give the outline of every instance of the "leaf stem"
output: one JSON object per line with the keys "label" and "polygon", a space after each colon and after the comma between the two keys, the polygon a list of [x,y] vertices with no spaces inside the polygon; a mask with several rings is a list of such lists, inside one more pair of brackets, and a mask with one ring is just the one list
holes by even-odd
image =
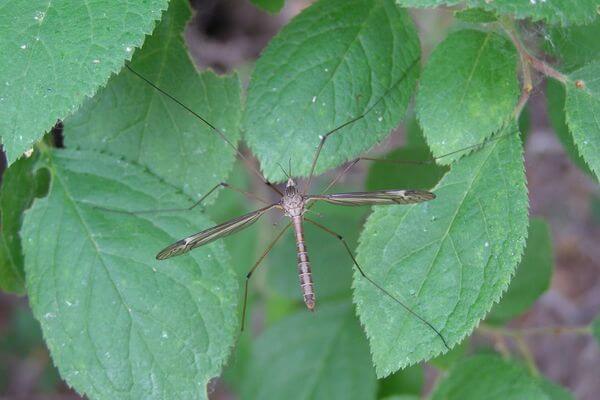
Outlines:
{"label": "leaf stem", "polygon": [[591,326],[564,326],[542,327],[515,329],[511,329],[499,327],[494,327],[482,324],[478,329],[483,333],[494,334],[500,334],[504,336],[517,337],[547,335],[572,334],[579,334],[584,335],[591,334]]}

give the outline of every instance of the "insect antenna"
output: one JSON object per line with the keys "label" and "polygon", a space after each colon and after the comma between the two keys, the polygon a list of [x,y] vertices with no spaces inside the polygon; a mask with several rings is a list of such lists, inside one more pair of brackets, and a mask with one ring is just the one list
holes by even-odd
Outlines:
{"label": "insect antenna", "polygon": [[226,136],[223,132],[213,124],[165,90],[155,84],[147,78],[133,69],[127,62],[124,66],[131,72],[154,89],[174,102],[201,121],[229,145],[234,151],[237,157],[243,161],[251,171],[259,177],[262,182],[280,195],[283,195],[281,191],[274,186],[271,182],[264,178],[260,172],[254,167],[249,159],[243,154],[237,148]]}
{"label": "insect antenna", "polygon": [[280,168],[284,175],[289,179],[291,178],[290,176],[283,167],[280,163],[277,163],[277,164]]}

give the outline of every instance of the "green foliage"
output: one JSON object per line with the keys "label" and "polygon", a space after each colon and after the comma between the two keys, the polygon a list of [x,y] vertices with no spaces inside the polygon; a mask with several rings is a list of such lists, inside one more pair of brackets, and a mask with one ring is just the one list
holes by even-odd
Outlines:
{"label": "green foliage", "polygon": [[381,398],[386,396],[390,396],[394,394],[411,394],[418,395],[422,392],[425,379],[423,367],[420,365],[414,365],[397,372],[379,381],[379,386],[378,397]]}
{"label": "green foliage", "polygon": [[533,218],[530,223],[527,243],[523,257],[507,291],[498,304],[494,306],[486,318],[487,323],[504,324],[527,310],[549,287],[553,269],[553,259],[552,242],[548,225],[543,219]]}
{"label": "green foliage", "polygon": [[86,97],[92,96],[99,87],[105,84],[110,74],[116,72],[122,67],[124,59],[129,59],[134,49],[142,44],[145,35],[151,32],[157,20],[167,5],[167,0],[150,0],[142,2],[116,2],[104,0],[88,3],[84,6],[79,2],[60,0],[49,2],[44,0],[21,2],[2,2],[0,17],[0,72],[3,81],[0,87],[0,135],[10,163],[40,139],[43,133],[54,125],[57,119],[62,119],[76,110]]}
{"label": "green foliage", "polygon": [[597,341],[600,343],[600,315],[598,315],[594,320],[592,323],[591,328],[592,326],[592,332]]}
{"label": "green foliage", "polygon": [[576,147],[572,136],[566,123],[565,110],[565,88],[558,82],[554,80],[547,80],[546,91],[547,108],[550,121],[563,147],[573,162],[583,171],[593,177],[593,174],[579,153]]}
{"label": "green foliage", "polygon": [[456,11],[454,15],[456,19],[466,22],[475,23],[486,23],[493,22],[497,21],[497,15],[493,12],[488,11],[480,8],[467,8],[462,10]]}
{"label": "green foliage", "polygon": [[277,13],[282,9],[285,4],[285,0],[250,0],[252,4],[256,5],[259,8],[272,13]]}
{"label": "green foliage", "polygon": [[[506,121],[517,101],[519,91],[516,70],[517,55],[514,48],[507,39],[495,33],[470,30],[463,30],[451,34],[434,50],[423,72],[417,97],[417,115],[428,143],[434,156],[438,157],[482,142],[493,133],[498,131]],[[437,161],[446,165],[459,158],[464,152],[458,152]]]}
{"label": "green foliage", "polygon": [[50,170],[52,181],[48,197],[36,202],[26,214],[22,232],[26,260],[25,267],[30,305],[40,323],[54,362],[64,379],[78,391],[92,398],[182,398],[197,399],[206,398],[206,393],[198,387],[219,373],[239,328],[237,313],[237,281],[229,266],[229,258],[219,242],[176,262],[167,261],[159,264],[153,257],[157,250],[186,234],[211,225],[211,221],[202,215],[126,214],[99,208],[127,211],[165,207],[180,207],[191,201],[137,166],[90,151],[48,151],[39,166]]}
{"label": "green foliage", "polygon": [[316,170],[319,174],[360,154],[388,135],[404,115],[418,76],[420,53],[417,33],[407,12],[398,8],[391,1],[371,0],[321,0],[306,9],[283,29],[271,42],[257,62],[249,87],[244,120],[245,137],[251,149],[261,162],[262,169],[267,178],[274,181],[284,179],[278,163],[286,165],[290,159],[295,176],[308,175],[319,136],[344,123],[365,114],[365,117],[344,129],[344,134],[331,136],[321,154]]}
{"label": "green foliage", "polygon": [[480,355],[466,359],[462,362],[455,365],[431,395],[431,400],[472,400],[484,399],[493,400],[497,399],[508,400],[526,399],[531,400],[549,400],[553,398],[546,394],[539,381],[530,375],[522,366],[502,359],[496,356],[486,355]]}
{"label": "green foliage", "polygon": [[242,397],[249,399],[289,399],[366,400],[375,399],[376,385],[375,374],[370,362],[368,346],[351,306],[347,302],[323,304],[315,314],[302,311],[284,319],[265,331],[255,342],[242,389]]}
{"label": "green foliage", "polygon": [[0,286],[2,290],[24,295],[25,289],[24,285],[25,281],[23,266],[23,257],[19,232],[21,227],[23,211],[30,207],[35,197],[42,197],[47,190],[48,182],[48,176],[42,171],[38,174],[32,169],[38,157],[37,152],[31,157],[22,157],[14,163],[7,169],[2,178],[3,182],[0,188]]}
{"label": "green foliage", "polygon": [[[527,194],[525,186],[521,146],[517,135],[509,135],[458,161],[433,190],[437,196],[436,200],[420,205],[401,207],[377,207],[370,216],[361,235],[358,251],[358,261],[369,276],[399,298],[409,307],[439,330],[451,347],[471,332],[506,288],[521,257],[527,232]],[[360,318],[369,339],[378,376],[383,377],[401,368],[432,357],[445,350],[445,345],[432,329],[420,321],[355,273],[354,298]],[[517,128],[509,127],[512,133]]]}
{"label": "green foliage", "polygon": [[[498,0],[494,1],[486,0],[465,0],[467,7],[479,7],[487,10],[494,11],[500,14],[505,14],[520,19],[529,18],[535,21],[544,20],[550,23],[559,23],[563,25],[590,23],[596,17],[598,8],[598,4],[596,0],[579,0],[575,2],[568,0],[555,0],[551,1],[539,0]],[[433,7],[443,5],[455,5],[461,3],[463,0],[395,0],[396,3],[404,7]]]}
{"label": "green foliage", "polygon": [[[435,386],[432,399],[528,398],[569,399],[573,396],[546,379],[532,377],[519,365],[492,355],[469,357],[467,351],[479,344],[466,338],[487,314],[488,324],[501,324],[526,311],[548,286],[552,270],[551,241],[546,223],[534,218],[530,224],[520,131],[528,130],[528,113],[515,110],[519,97],[526,101],[522,60],[531,60],[532,73],[554,77],[547,90],[550,118],[565,148],[581,169],[599,176],[600,104],[597,1],[469,0],[455,15],[458,22],[425,60],[411,14],[400,5],[420,7],[458,4],[457,0],[320,0],[307,7],[274,38],[256,63],[245,99],[238,75],[222,76],[195,69],[181,35],[191,14],[186,0],[175,0],[128,65],[220,129],[231,147],[212,129],[127,69],[112,77],[152,29],[167,3],[163,0],[116,4],[98,2],[82,7],[63,0],[49,4],[37,2],[6,3],[0,10],[0,75],[0,135],[10,163],[0,187],[0,288],[27,296],[56,366],[68,384],[91,399],[157,398],[207,399],[206,382],[219,375],[243,398],[278,399],[414,399],[423,392],[423,363],[427,362],[446,373]],[[221,190],[191,212],[128,213],[134,211],[187,207],[222,180],[267,199],[271,193],[233,157],[243,125],[246,143],[269,180],[281,181],[289,161],[293,177],[308,175],[320,137],[338,126],[324,146],[315,171],[319,174],[339,166],[384,141],[408,110],[422,69],[415,109],[423,134],[414,119],[406,127],[406,146],[396,149],[396,136],[376,151],[389,162],[356,165],[334,190],[431,189],[438,198],[424,204],[380,207],[363,208],[317,205],[306,215],[345,237],[367,275],[442,333],[451,351],[431,328],[362,277],[339,240],[306,222],[306,238],[313,267],[318,304],[316,314],[307,313],[299,299],[293,235],[285,236],[251,281],[246,334],[238,339],[241,286],[250,267],[276,231],[269,220],[183,256],[159,262],[154,255],[171,242],[259,207],[236,192]],[[15,160],[59,119],[64,120],[65,151],[39,144],[32,157]],[[1,344],[25,356],[38,338],[31,319],[19,325],[19,333],[32,326],[31,335],[13,335]],[[535,33],[543,33],[546,58],[527,35],[532,24],[514,22],[526,18],[536,22]],[[259,7],[276,14],[285,0],[250,0]],[[600,321],[576,332],[600,334]],[[368,168],[366,182],[356,182],[362,168]],[[509,38],[528,48],[527,57]],[[399,163],[395,160],[429,162],[425,165]],[[257,340],[249,333],[264,328]],[[546,60],[558,60],[554,71]]]}
{"label": "green foliage", "polygon": [[[165,97],[133,73],[125,69],[119,75],[112,78],[107,85],[74,116],[65,121],[66,145],[109,152],[146,166],[156,175],[181,188],[193,197],[200,197],[226,177],[231,168],[235,154],[218,135],[179,105]],[[136,71],[189,107],[201,114],[210,113],[212,123],[221,129],[234,145],[239,138],[238,123],[241,114],[240,85],[238,77],[219,77],[209,71],[198,74],[184,47],[181,33],[190,15],[189,5],[182,1],[174,1],[151,37],[135,55],[130,65]],[[214,201],[214,197],[206,202]]]}
{"label": "green foliage", "polygon": [[594,173],[598,179],[600,176],[600,82],[597,78],[600,74],[600,60],[587,65],[580,69],[573,72],[569,75],[569,80],[566,85],[566,96],[565,107],[567,124],[573,136],[574,141],[580,154]]}

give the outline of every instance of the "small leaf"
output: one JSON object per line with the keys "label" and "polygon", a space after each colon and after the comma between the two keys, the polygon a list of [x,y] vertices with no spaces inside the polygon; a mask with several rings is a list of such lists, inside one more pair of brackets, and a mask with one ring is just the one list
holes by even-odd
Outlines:
{"label": "small leaf", "polygon": [[167,0],[150,0],[142,2],[115,2],[104,0],[85,3],[62,0],[36,0],[10,4],[4,1],[0,15],[0,54],[4,55],[0,60],[0,74],[2,81],[0,88],[0,132],[9,163],[13,162],[20,154],[28,149],[59,119],[63,119],[75,110],[86,97],[92,96],[99,86],[105,84],[109,76],[121,68],[124,59],[130,59],[133,50],[141,45],[146,34],[150,33],[161,13],[167,6]]}
{"label": "small leaf", "polygon": [[23,257],[19,232],[21,228],[23,212],[30,207],[35,197],[42,197],[47,191],[49,179],[47,174],[43,171],[37,174],[34,170],[34,166],[38,158],[38,153],[36,152],[30,157],[22,157],[6,169],[2,177],[2,185],[0,189],[0,288],[5,291],[20,294],[25,294],[25,280],[23,266]]}
{"label": "small leaf", "polygon": [[569,81],[566,85],[566,100],[565,105],[567,125],[572,133],[574,141],[580,153],[598,179],[600,176],[600,82],[597,78],[600,74],[600,60],[586,66],[574,72],[569,75]]}
{"label": "small leaf", "polygon": [[285,4],[285,0],[250,0],[252,4],[253,4],[259,8],[271,13],[278,13],[282,9]]}
{"label": "small leaf", "polygon": [[90,398],[207,399],[205,387],[210,378],[218,375],[240,326],[237,316],[238,285],[222,243],[214,243],[181,257],[162,262],[155,261],[157,251],[185,235],[213,224],[201,213],[126,214],[108,210],[141,210],[180,207],[190,203],[191,199],[173,192],[173,188],[163,183],[134,165],[95,152],[66,150],[45,153],[44,166],[51,171],[52,182],[48,197],[37,201],[26,214],[22,231],[25,254],[26,281],[30,303],[35,316],[41,323],[45,339],[55,364],[68,384]]}
{"label": "small leaf", "polygon": [[[417,115],[424,133],[434,156],[439,157],[483,142],[486,138],[500,129],[510,115],[518,99],[519,91],[516,73],[516,52],[513,46],[504,38],[492,32],[487,33],[473,30],[462,30],[449,35],[433,52],[423,72],[417,97]],[[466,153],[458,152],[437,160],[439,163],[448,164]]]}
{"label": "small leaf", "polygon": [[494,306],[486,318],[487,322],[494,324],[502,324],[518,316],[530,308],[533,304],[549,287],[553,269],[552,241],[548,224],[543,219],[535,218],[530,221],[528,237],[524,255],[507,291],[502,297],[501,301]]}
{"label": "small leaf", "polygon": [[264,332],[255,343],[243,386],[242,398],[267,400],[272,399],[279,399],[293,400],[297,399],[360,400],[375,399],[376,383],[375,375],[369,359],[368,346],[350,304],[344,303],[329,303],[318,308],[314,314],[304,310],[284,319]]}
{"label": "small leaf", "polygon": [[491,400],[518,400],[522,399],[533,400],[550,400],[540,386],[537,380],[533,377],[521,366],[493,355],[480,355],[466,359],[452,368],[450,372],[437,386],[431,396],[431,400],[478,400],[482,399]]}
{"label": "small leaf", "polygon": [[420,365],[414,365],[397,372],[379,381],[379,386],[378,397],[380,398],[397,394],[410,394],[419,395],[423,390],[424,380],[425,380],[423,367]]}
{"label": "small leaf", "polygon": [[[112,78],[107,85],[92,99],[86,102],[80,111],[65,121],[65,145],[110,152],[147,167],[155,174],[192,196],[198,198],[227,177],[235,158],[235,152],[226,142],[201,121],[125,68],[119,75]],[[195,111],[202,115],[226,134],[231,143],[235,144],[239,138],[238,122],[241,115],[240,84],[237,76],[220,78],[211,72],[198,73],[184,46],[182,32],[191,14],[188,3],[178,0],[173,2],[152,36],[136,54],[131,63],[133,69]],[[207,199],[206,204],[214,201],[215,196]]]}
{"label": "small leaf", "polygon": [[485,23],[494,22],[497,20],[497,16],[495,13],[479,8],[466,8],[468,9],[459,10],[454,13],[455,18],[462,21],[466,22],[475,23]]}
{"label": "small leaf", "polygon": [[[397,297],[415,312],[439,330],[451,347],[471,332],[505,290],[521,257],[527,232],[528,216],[528,204],[521,147],[518,135],[507,135],[458,161],[433,190],[437,197],[432,201],[411,206],[375,207],[361,234],[357,260],[367,275]],[[432,358],[445,349],[444,343],[434,331],[355,272],[354,279],[354,298],[360,318],[366,330],[378,376],[382,377],[414,363]],[[515,132],[514,126],[502,132]]]}
{"label": "small leaf", "polygon": [[564,27],[556,26],[549,28],[548,34],[544,36],[545,41],[544,46],[546,51],[561,61],[561,71],[572,71],[581,67],[597,59],[600,52],[600,43],[597,39],[600,35],[600,18],[596,18],[592,23],[584,25],[572,25]]}
{"label": "small leaf", "polygon": [[[311,263],[317,301],[342,294],[350,294],[351,286],[353,262],[341,241],[310,223],[304,222],[305,237]],[[296,267],[296,246],[294,236],[290,230],[272,251],[266,261],[268,265],[268,278],[269,287],[282,297],[301,300],[301,294]],[[344,207],[322,203],[316,205],[307,216],[313,219],[344,237],[351,249],[355,249],[365,216],[368,212],[368,207]],[[316,213],[322,214],[322,218],[318,217]],[[279,225],[285,226],[283,222]]]}
{"label": "small leaf", "polygon": [[271,42],[257,63],[250,83],[244,119],[245,138],[253,152],[259,159],[266,177],[272,180],[284,179],[277,163],[287,165],[290,159],[294,176],[307,176],[321,135],[365,113],[364,118],[353,123],[332,135],[326,142],[316,168],[317,173],[333,168],[365,151],[389,134],[403,116],[414,88],[419,69],[420,51],[417,33],[408,13],[387,0],[321,0],[308,7],[281,31]]}
{"label": "small leaf", "polygon": [[[588,23],[592,21],[596,18],[598,5],[596,0],[579,0],[575,2],[570,0],[554,0],[550,1],[542,0],[498,0],[494,1],[486,0],[466,0],[467,7],[478,7],[495,12],[512,16],[518,19],[530,18],[534,21],[544,20],[550,23],[560,23],[561,25],[582,24]],[[461,0],[396,0],[397,4],[404,7],[436,7],[444,5],[455,5],[461,2]]]}
{"label": "small leaf", "polygon": [[591,176],[594,175],[578,151],[568,127],[567,128],[565,113],[565,89],[562,84],[554,80],[550,79],[546,83],[546,98],[548,115],[553,128],[563,147],[575,165],[584,172]]}
{"label": "small leaf", "polygon": [[600,344],[600,314],[596,316],[591,325],[592,333],[593,335]]}

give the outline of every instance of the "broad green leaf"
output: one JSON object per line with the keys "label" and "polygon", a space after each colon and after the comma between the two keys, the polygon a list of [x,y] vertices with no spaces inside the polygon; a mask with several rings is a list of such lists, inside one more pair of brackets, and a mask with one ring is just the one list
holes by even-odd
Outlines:
{"label": "broad green leaf", "polygon": [[366,400],[375,399],[376,379],[369,357],[368,346],[350,303],[329,303],[318,307],[314,313],[303,310],[281,321],[267,330],[256,340],[242,390],[242,398],[267,400],[272,399],[287,399]]}
{"label": "broad green leaf", "polygon": [[544,45],[546,51],[556,57],[561,61],[561,71],[572,71],[582,67],[590,62],[597,60],[600,56],[600,41],[597,40],[600,35],[600,18],[596,18],[595,22],[585,25],[573,25],[565,27],[552,27],[544,37],[545,40]]}
{"label": "broad green leaf", "polygon": [[543,219],[535,218],[530,221],[529,230],[526,247],[521,261],[507,291],[498,304],[494,306],[486,318],[487,323],[502,324],[518,316],[530,308],[533,304],[549,287],[553,269],[553,260],[552,241],[548,224]]}
{"label": "broad green leaf", "polygon": [[594,175],[580,154],[576,147],[572,136],[566,123],[565,110],[565,89],[562,84],[549,78],[546,83],[546,104],[550,121],[554,130],[565,150],[575,165],[590,176]]}
{"label": "broad green leaf", "polygon": [[[233,164],[235,152],[228,144],[204,123],[125,68],[119,75],[112,78],[106,87],[99,91],[94,98],[86,102],[80,111],[65,121],[65,145],[109,152],[148,167],[152,172],[193,197],[199,197],[225,179]],[[162,22],[158,26],[154,34],[134,56],[130,67],[220,128],[234,145],[239,138],[238,123],[241,115],[240,84],[237,76],[219,77],[209,71],[198,74],[188,55],[183,42],[182,31],[190,15],[189,4],[181,0],[172,3]],[[207,203],[214,201],[213,197],[207,199]]]}
{"label": "broad green leaf", "polygon": [[[429,202],[411,206],[375,207],[361,234],[357,260],[367,275],[385,288],[440,331],[450,346],[454,346],[473,330],[506,289],[521,257],[527,233],[528,215],[528,203],[521,146],[518,134],[507,134],[517,129],[513,126],[502,132],[504,136],[458,161],[433,190],[437,198]],[[361,321],[366,330],[378,376],[383,377],[401,368],[434,357],[446,348],[435,332],[355,272],[354,279],[354,298]]]}
{"label": "broad green leaf", "polygon": [[397,394],[411,394],[418,395],[422,392],[425,379],[423,367],[420,365],[414,365],[397,372],[379,381],[378,397],[381,398]]}
{"label": "broad green leaf", "polygon": [[467,359],[453,367],[450,372],[437,386],[431,396],[431,400],[479,400],[483,399],[490,400],[519,400],[523,399],[532,400],[548,400],[552,398],[547,396],[537,380],[528,373],[522,366],[493,355],[479,355]]}
{"label": "broad green leaf", "polygon": [[285,0],[250,0],[252,4],[256,5],[259,8],[272,13],[278,13],[282,9],[285,4]]}
{"label": "broad green leaf", "polygon": [[393,395],[395,396],[391,396],[380,399],[382,400],[420,400],[420,397],[415,395]]}
{"label": "broad green leaf", "polygon": [[[440,157],[464,148],[481,143],[488,137],[499,130],[510,115],[518,99],[519,91],[516,70],[517,55],[514,48],[507,39],[495,33],[470,30],[462,30],[449,35],[433,52],[423,72],[417,97],[417,115],[425,136],[435,157]],[[467,151],[455,153],[437,160],[439,164],[448,164],[464,155]]]}
{"label": "broad green leaf", "polygon": [[[342,294],[349,294],[351,289],[353,262],[341,241],[310,223],[304,222],[305,237],[310,259],[317,303],[321,300]],[[296,246],[292,228],[271,252],[266,261],[268,265],[268,286],[280,296],[300,300],[302,299],[300,288],[298,281]],[[306,216],[334,231],[344,237],[351,249],[355,249],[364,219],[369,210],[368,207],[344,207],[336,205],[322,203],[315,206]],[[288,220],[284,220],[278,225],[277,231],[287,224]]]}
{"label": "broad green leaf", "polygon": [[117,2],[105,0],[84,3],[66,0],[35,0],[31,1],[3,1],[0,8],[0,74],[2,81],[0,88],[0,136],[10,164],[59,120],[64,118],[76,110],[86,97],[92,96],[99,86],[104,85],[110,75],[121,68],[125,59],[129,59],[134,48],[141,46],[145,35],[150,33],[161,13],[167,6],[167,0],[150,0],[142,2]]}
{"label": "broad green leaf", "polygon": [[22,157],[6,169],[2,177],[2,184],[0,188],[0,288],[5,291],[24,295],[25,289],[25,280],[23,266],[23,257],[19,232],[21,228],[23,212],[30,207],[35,197],[43,196],[48,189],[48,175],[43,171],[36,173],[33,168],[38,157],[37,151],[30,158]]}
{"label": "broad green leaf", "polygon": [[486,23],[495,22],[497,19],[497,15],[493,12],[488,11],[480,8],[468,8],[459,10],[454,13],[455,18],[462,21],[466,22],[475,23]]}
{"label": "broad green leaf", "polygon": [[566,99],[565,103],[566,117],[567,124],[573,136],[573,139],[581,155],[598,179],[600,176],[600,81],[597,76],[600,76],[600,60],[586,66],[574,72],[569,75],[569,81],[566,85]]}
{"label": "broad green leaf", "polygon": [[213,243],[184,256],[161,262],[154,259],[158,250],[184,236],[214,224],[201,213],[126,214],[108,210],[133,210],[181,207],[191,200],[138,167],[112,157],[89,151],[47,151],[42,166],[50,170],[52,181],[48,197],[37,201],[26,214],[22,231],[25,254],[26,283],[31,307],[40,323],[54,363],[67,383],[81,393],[93,399],[137,398],[152,399],[207,399],[205,384],[217,375],[228,355],[239,328],[237,313],[238,285],[222,243]]}
{"label": "broad green leaf", "polygon": [[420,49],[416,30],[407,12],[396,7],[392,0],[321,0],[308,7],[281,31],[271,42],[258,61],[250,83],[244,118],[245,139],[260,162],[266,177],[272,180],[284,179],[278,164],[287,165],[290,159],[294,176],[307,176],[320,138],[330,130],[364,114],[364,118],[349,125],[329,137],[318,160],[316,172],[320,173],[338,165],[370,148],[390,132],[404,115],[419,72]]}
{"label": "broad green leaf", "polygon": [[[596,18],[598,5],[597,0],[553,0],[549,1],[543,0],[465,0],[467,7],[477,7],[496,12],[500,14],[507,14],[519,19],[529,18],[535,21],[542,20],[551,23],[560,23],[561,25],[582,24],[588,23]],[[451,6],[463,2],[460,0],[396,0],[397,4],[404,7],[435,7],[445,5]]]}

